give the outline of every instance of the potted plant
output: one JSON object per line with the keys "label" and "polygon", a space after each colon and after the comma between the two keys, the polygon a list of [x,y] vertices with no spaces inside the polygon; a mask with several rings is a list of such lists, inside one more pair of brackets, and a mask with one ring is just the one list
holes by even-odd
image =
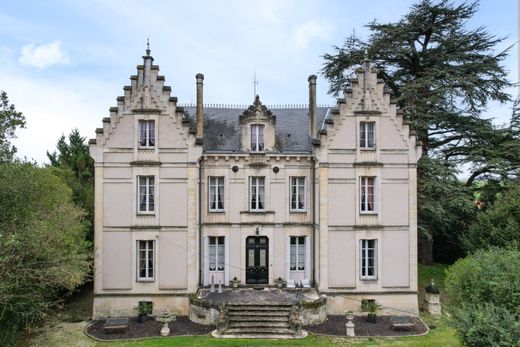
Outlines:
{"label": "potted plant", "polygon": [[153,306],[152,302],[144,301],[140,301],[138,304],[137,308],[138,314],[138,322],[140,323],[144,323],[146,319],[148,314],[151,314],[153,310]]}
{"label": "potted plant", "polygon": [[231,284],[233,288],[233,289],[237,289],[239,284],[240,284],[241,281],[236,277],[233,278],[233,279],[229,281]]}
{"label": "potted plant", "polygon": [[274,282],[277,286],[278,289],[281,289],[285,283],[285,281],[280,277],[278,277],[278,278],[274,280]]}
{"label": "potted plant", "polygon": [[352,321],[354,318],[354,312],[351,310],[349,310],[345,312],[346,320],[348,321]]}
{"label": "potted plant", "polygon": [[379,304],[374,300],[363,300],[362,303],[362,309],[363,311],[368,313],[367,316],[367,321],[372,323],[376,323],[377,321],[377,312],[378,314],[380,307],[381,309],[381,305]]}

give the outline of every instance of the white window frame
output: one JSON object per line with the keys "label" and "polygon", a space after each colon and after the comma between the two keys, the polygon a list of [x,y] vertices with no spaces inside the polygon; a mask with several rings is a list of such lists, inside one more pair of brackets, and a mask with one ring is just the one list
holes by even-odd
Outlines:
{"label": "white window frame", "polygon": [[[155,195],[156,197],[155,191],[156,193],[155,184],[155,176],[151,175],[138,175],[137,178],[137,214],[154,214],[156,209],[156,202]],[[144,198],[145,196],[145,208],[143,211],[141,208],[141,187],[145,188]],[[151,206],[151,201],[153,201],[153,206]],[[152,183],[149,181],[152,180]]]}
{"label": "white window frame", "polygon": [[[378,197],[377,192],[377,183],[376,185],[377,180],[375,176],[359,176],[360,195],[359,196],[359,208],[360,214],[377,214],[377,201]],[[367,198],[363,200],[363,196],[368,197],[369,195],[369,189],[370,185],[367,183],[368,179],[372,179],[373,197],[372,209],[368,209],[370,208],[369,199]]]}
{"label": "white window frame", "polygon": [[[263,124],[251,124],[250,128],[251,134],[250,142],[251,146],[251,151],[254,152],[264,152],[265,150],[265,125]],[[262,135],[262,139],[260,139],[260,135]]]}
{"label": "white window frame", "polygon": [[[224,272],[225,270],[226,262],[225,257],[226,259],[225,253],[226,255],[225,246],[225,236],[208,236],[208,272]],[[214,249],[213,253],[215,258],[214,261],[215,265],[215,269],[211,270],[212,254],[212,249]],[[216,244],[211,244],[212,240],[214,240]],[[221,253],[219,256],[219,249],[221,247]],[[218,243],[222,240],[222,244]],[[223,266],[219,267],[219,264]]]}
{"label": "white window frame", "polygon": [[[225,196],[224,185],[224,176],[208,176],[208,207],[210,212],[223,212],[225,208],[225,204],[224,200]],[[221,202],[222,207],[220,209],[218,205],[219,197]],[[215,208],[212,208],[213,203],[215,204]],[[220,191],[219,186],[221,189]]]}
{"label": "white window frame", "polygon": [[[137,240],[136,247],[137,245],[136,262],[137,266],[136,267],[136,280],[139,282],[153,282],[155,279],[155,240]],[[141,276],[141,251],[144,251],[145,254],[144,265],[145,276]],[[144,249],[140,247],[144,244]],[[150,269],[151,271],[151,277],[150,274]]]}
{"label": "white window frame", "polygon": [[[290,212],[306,212],[306,199],[307,193],[306,180],[306,176],[290,176],[290,197],[289,201],[290,205]],[[303,184],[303,208],[297,208],[300,202],[299,189]],[[293,188],[296,188],[296,192],[294,196],[296,200],[295,203],[296,208],[293,208]]]}
{"label": "white window frame", "polygon": [[[139,148],[154,148],[156,144],[155,131],[155,120],[144,120],[142,119],[138,121],[138,142]],[[145,144],[141,143],[142,137],[140,136],[144,133],[144,140]]]}
{"label": "white window frame", "polygon": [[[378,263],[377,258],[378,258],[377,249],[377,239],[360,239],[360,280],[377,280],[378,267]],[[368,259],[369,261],[368,252],[368,251],[372,249],[373,251],[373,274],[371,275],[368,274],[369,270]],[[373,242],[373,246],[371,247],[370,246],[369,242]]]}
{"label": "white window frame", "polygon": [[[290,263],[289,267],[291,272],[301,272],[305,273],[306,269],[306,260],[307,256],[306,251],[306,236],[290,236],[290,257],[289,259]],[[295,258],[295,269],[292,269],[292,265],[291,256],[293,253],[293,247],[292,240],[295,239],[294,250],[295,250],[294,254]],[[303,248],[303,260],[300,257],[300,252]],[[303,269],[300,268],[300,264],[303,262]],[[303,239],[303,243],[299,242]]]}
{"label": "white window frame", "polygon": [[[249,211],[265,211],[266,207],[266,201],[265,176],[249,176]],[[253,186],[257,192],[256,196],[255,205],[253,202]],[[263,204],[262,208],[257,207],[261,201]],[[260,193],[261,188],[261,193],[262,199],[259,199]]]}
{"label": "white window frame", "polygon": [[[376,138],[375,140],[376,133],[375,128],[376,130],[375,122],[371,121],[363,121],[361,122],[360,123],[360,143],[359,141],[360,148],[365,149],[374,149],[376,146]],[[372,143],[370,146],[369,139],[370,139],[369,135],[370,131],[372,134]]]}

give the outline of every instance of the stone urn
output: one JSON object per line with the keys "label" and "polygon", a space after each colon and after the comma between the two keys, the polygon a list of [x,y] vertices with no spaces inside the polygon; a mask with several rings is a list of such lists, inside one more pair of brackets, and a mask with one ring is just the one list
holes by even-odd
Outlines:
{"label": "stone urn", "polygon": [[285,284],[285,281],[280,277],[278,277],[278,278],[274,280],[274,282],[276,285],[278,289],[282,289],[284,284]]}
{"label": "stone urn", "polygon": [[429,285],[425,289],[425,302],[427,311],[436,316],[441,316],[440,290],[436,286],[434,280],[432,279]]}
{"label": "stone urn", "polygon": [[229,282],[232,286],[233,289],[237,289],[239,285],[242,282],[236,277],[235,277],[231,280],[229,280]]}
{"label": "stone urn", "polygon": [[174,314],[169,313],[167,310],[163,310],[160,315],[156,316],[156,321],[163,323],[163,325],[160,331],[161,336],[169,336],[170,332],[170,330],[168,326],[170,322],[175,321],[176,319],[176,315]]}

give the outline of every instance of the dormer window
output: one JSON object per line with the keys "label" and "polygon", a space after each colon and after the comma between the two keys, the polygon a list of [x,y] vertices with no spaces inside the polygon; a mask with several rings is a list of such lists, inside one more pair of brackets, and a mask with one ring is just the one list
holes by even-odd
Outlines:
{"label": "dormer window", "polygon": [[251,125],[251,151],[254,152],[263,152],[264,150],[264,125],[258,124],[255,124]]}
{"label": "dormer window", "polygon": [[375,148],[375,122],[360,122],[360,146],[361,148],[370,149]]}
{"label": "dormer window", "polygon": [[155,146],[155,121],[153,120],[139,120],[139,147],[146,147],[150,148]]}

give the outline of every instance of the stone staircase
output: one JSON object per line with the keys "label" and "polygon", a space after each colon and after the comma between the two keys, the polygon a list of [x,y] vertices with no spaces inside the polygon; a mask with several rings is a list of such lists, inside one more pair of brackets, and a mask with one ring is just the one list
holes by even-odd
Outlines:
{"label": "stone staircase", "polygon": [[297,338],[304,337],[302,333],[301,329],[293,329],[294,323],[291,322],[291,313],[293,315],[294,305],[282,303],[273,304],[263,303],[261,304],[227,304],[224,309],[224,314],[220,317],[225,321],[215,336],[227,338],[239,337],[248,338]]}

